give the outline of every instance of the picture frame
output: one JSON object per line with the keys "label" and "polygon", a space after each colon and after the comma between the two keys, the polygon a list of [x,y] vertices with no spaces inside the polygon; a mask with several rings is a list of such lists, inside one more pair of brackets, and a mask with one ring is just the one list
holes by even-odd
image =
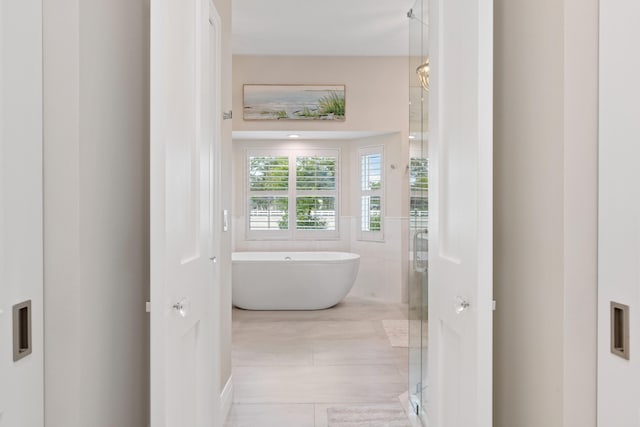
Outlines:
{"label": "picture frame", "polygon": [[243,119],[248,121],[269,120],[295,121],[308,120],[333,121],[345,121],[346,85],[312,84],[243,84]]}

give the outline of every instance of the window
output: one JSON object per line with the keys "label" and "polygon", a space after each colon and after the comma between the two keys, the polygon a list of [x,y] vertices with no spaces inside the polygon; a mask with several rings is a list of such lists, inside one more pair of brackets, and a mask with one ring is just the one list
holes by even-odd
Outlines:
{"label": "window", "polygon": [[360,201],[359,234],[361,240],[383,240],[383,146],[377,146],[375,147],[367,147],[359,149],[360,169]]}
{"label": "window", "polygon": [[428,159],[419,157],[411,157],[410,162],[410,216],[413,228],[426,230],[428,226]]}
{"label": "window", "polygon": [[249,226],[250,230],[285,230],[289,229],[287,220],[288,206],[289,171],[288,156],[250,156],[249,161]]}
{"label": "window", "polygon": [[247,152],[248,170],[248,238],[270,239],[338,238],[338,191],[337,178],[339,154],[338,150],[291,151],[285,152],[274,150],[257,150]]}
{"label": "window", "polygon": [[296,156],[296,230],[336,230],[336,172],[337,156]]}

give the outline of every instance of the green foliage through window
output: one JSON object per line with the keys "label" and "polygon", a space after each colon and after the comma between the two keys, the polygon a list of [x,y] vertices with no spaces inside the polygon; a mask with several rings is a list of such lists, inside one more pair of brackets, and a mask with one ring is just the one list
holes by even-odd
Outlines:
{"label": "green foliage through window", "polygon": [[288,157],[277,157],[264,156],[260,157],[249,157],[249,191],[285,191],[288,189],[289,171]]}
{"label": "green foliage through window", "polygon": [[[306,155],[302,156],[248,156],[249,168],[248,186],[249,194],[249,230],[256,231],[281,230],[320,230],[335,231],[337,218],[336,207],[337,186],[336,177],[338,160],[337,156]],[[295,221],[290,220],[291,207],[295,209]],[[289,185],[291,172],[295,181],[292,189]],[[290,206],[289,201],[295,199],[295,206]]]}
{"label": "green foliage through window", "polygon": [[336,168],[336,157],[300,156],[296,158],[296,190],[335,190],[336,186],[336,178],[335,174]]}

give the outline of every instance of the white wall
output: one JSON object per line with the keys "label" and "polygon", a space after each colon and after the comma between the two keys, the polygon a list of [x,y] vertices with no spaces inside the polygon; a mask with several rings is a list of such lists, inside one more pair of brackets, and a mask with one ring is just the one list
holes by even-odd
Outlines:
{"label": "white wall", "polygon": [[[404,57],[268,57],[234,56],[233,73],[234,131],[276,130],[289,131],[311,130],[316,131],[369,131],[392,132],[388,135],[352,140],[279,142],[269,141],[234,141],[234,250],[350,250],[362,255],[360,269],[352,295],[398,301],[406,300],[408,247],[407,242],[408,186],[408,131],[409,119],[407,102],[409,90],[408,59]],[[331,241],[253,241],[245,239],[244,169],[244,150],[248,147],[268,146],[340,147],[342,175],[341,182],[342,211],[340,240]],[[342,122],[287,121],[244,121],[242,115],[242,86],[249,83],[329,83],[346,85],[346,120]],[[369,145],[381,145],[385,146],[386,197],[385,242],[358,241],[356,231],[358,211],[355,204],[358,170],[356,164],[357,148]]]}
{"label": "white wall", "polygon": [[45,259],[46,351],[45,362],[45,413],[48,427],[101,426],[141,427],[148,424],[148,317],[144,310],[149,287],[148,208],[148,59],[149,9],[148,0],[108,0],[85,2],[62,0],[44,3],[44,11]]}
{"label": "white wall", "polygon": [[[637,24],[640,19],[640,3],[633,0],[600,0],[600,90],[599,209],[599,234],[598,343],[598,421],[600,426],[634,427],[640,424],[640,320],[640,192],[640,171],[638,167],[640,156],[640,146],[638,139],[640,128],[638,101],[640,97],[640,82],[637,77],[640,66],[640,57],[630,53],[635,51],[640,34],[640,28]],[[630,306],[630,360],[625,360],[610,353],[610,324],[609,305],[612,300]]]}
{"label": "white wall", "polygon": [[[408,161],[409,155],[401,141],[402,133],[358,139],[349,144],[352,155],[351,186],[349,194],[352,222],[350,251],[361,255],[359,274],[350,295],[377,298],[388,301],[407,302],[408,278],[408,207],[405,202],[408,191]],[[358,239],[358,216],[360,207],[359,188],[360,183],[359,179],[360,167],[358,155],[359,147],[382,145],[384,149],[384,197],[383,242],[373,242]]]}
{"label": "white wall", "polygon": [[[39,427],[43,425],[43,294],[42,221],[42,1],[4,0],[0,4],[0,380],[0,426]],[[13,362],[12,306],[26,300],[32,300],[32,353],[19,361]]]}
{"label": "white wall", "polygon": [[498,427],[595,426],[595,320],[596,176],[596,102],[597,84],[595,67],[597,23],[594,17],[596,1],[553,1],[495,0],[495,202],[494,294],[497,301],[494,328],[494,425]]}

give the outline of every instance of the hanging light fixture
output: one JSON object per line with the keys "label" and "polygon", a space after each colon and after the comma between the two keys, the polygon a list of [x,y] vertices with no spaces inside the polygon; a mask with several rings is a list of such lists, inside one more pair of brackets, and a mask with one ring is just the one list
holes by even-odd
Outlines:
{"label": "hanging light fixture", "polygon": [[416,70],[417,78],[420,84],[425,91],[429,91],[429,59],[427,58],[425,62],[418,66]]}

